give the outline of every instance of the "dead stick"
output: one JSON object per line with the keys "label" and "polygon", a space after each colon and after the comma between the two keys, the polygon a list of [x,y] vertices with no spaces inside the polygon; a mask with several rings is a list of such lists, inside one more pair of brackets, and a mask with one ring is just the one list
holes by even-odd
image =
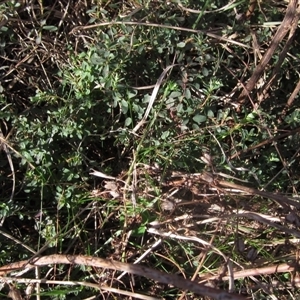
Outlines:
{"label": "dead stick", "polygon": [[228,181],[220,180],[218,180],[215,182],[223,187],[238,189],[244,192],[246,192],[253,195],[257,195],[273,200],[285,208],[288,204],[297,208],[300,208],[300,203],[285,196],[269,192],[263,191],[233,183]]}
{"label": "dead stick", "polygon": [[267,65],[274,53],[280,43],[291,28],[291,25],[294,19],[297,14],[297,9],[296,11],[298,0],[290,0],[289,4],[288,4],[285,16],[282,22],[274,36],[269,48],[268,49],[258,65],[254,71],[252,75],[238,99],[239,104],[243,104],[247,95],[252,91],[256,84],[258,80],[261,76]]}
{"label": "dead stick", "polygon": [[246,298],[242,296],[217,289],[212,288],[184,278],[177,275],[164,273],[144,266],[131,264],[89,256],[77,255],[65,255],[55,254],[47,256],[38,257],[31,260],[23,261],[5,266],[0,268],[0,274],[3,269],[7,270],[10,268],[29,268],[35,266],[43,266],[51,264],[61,264],[82,265],[110,269],[127,272],[152,279],[165,284],[169,284],[181,289],[190,291],[196,294],[209,297],[220,300],[245,300]]}

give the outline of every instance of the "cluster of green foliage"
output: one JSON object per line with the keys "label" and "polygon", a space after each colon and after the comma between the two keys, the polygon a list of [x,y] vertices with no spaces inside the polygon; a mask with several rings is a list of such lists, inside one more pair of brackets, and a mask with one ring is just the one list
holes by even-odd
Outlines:
{"label": "cluster of green foliage", "polygon": [[[27,2],[8,1],[0,4],[1,23],[0,34],[1,63],[0,106],[1,131],[9,146],[15,171],[16,188],[13,199],[10,199],[12,182],[11,170],[4,151],[1,160],[1,172],[2,188],[0,214],[3,219],[16,217],[29,223],[38,211],[43,211],[42,222],[38,222],[39,238],[30,240],[21,234],[19,238],[30,243],[37,250],[47,242],[59,252],[64,252],[69,246],[74,252],[105,255],[113,253],[112,241],[124,235],[123,227],[139,213],[142,219],[134,230],[131,247],[135,249],[141,246],[147,223],[158,214],[155,200],[151,201],[143,196],[138,197],[137,207],[129,201],[123,205],[116,199],[98,199],[103,225],[99,239],[100,249],[96,250],[92,244],[89,220],[85,213],[79,217],[77,213],[93,200],[89,192],[100,183],[89,175],[91,167],[114,177],[125,172],[130,177],[135,164],[159,165],[162,170],[178,170],[189,173],[200,172],[206,167],[200,157],[205,152],[210,152],[219,171],[228,171],[229,167],[222,150],[234,166],[248,169],[237,176],[253,182],[253,172],[260,180],[252,185],[261,188],[268,184],[268,189],[290,194],[299,188],[297,158],[300,144],[297,129],[299,125],[299,108],[295,103],[282,120],[283,108],[298,79],[297,67],[300,61],[298,33],[268,98],[255,109],[251,104],[244,105],[238,110],[236,100],[241,90],[237,88],[240,78],[248,78],[255,67],[255,54],[252,48],[253,31],[252,24],[258,24],[255,34],[262,51],[267,48],[273,33],[272,26],[261,26],[268,21],[281,20],[284,12],[280,7],[263,2],[248,21],[239,21],[238,15],[248,10],[248,2],[243,2],[205,1],[129,1],[125,3],[110,1],[94,1],[87,7],[81,2],[60,7],[60,2],[48,6],[37,0],[35,9],[29,7]],[[136,134],[132,131],[145,113],[153,88],[164,69],[174,64],[161,84],[146,124]],[[8,258],[4,245],[13,253],[12,260],[28,257],[27,252],[20,254],[21,245],[8,246],[9,240],[1,243],[0,262],[4,265]],[[171,257],[180,252],[188,252],[191,257],[197,256],[190,244],[175,245],[171,242],[165,246]],[[255,146],[288,131],[295,132],[276,141],[276,151],[272,142],[263,144],[264,148]],[[278,57],[275,55],[265,76],[270,75]],[[215,266],[219,263],[208,256],[207,263]],[[226,41],[214,38],[206,32],[225,37]],[[155,256],[153,265],[161,265]],[[76,239],[77,247],[72,244],[71,239]],[[173,246],[178,250],[169,253]],[[65,298],[61,289],[60,299]],[[254,151],[246,151],[253,146]]]}

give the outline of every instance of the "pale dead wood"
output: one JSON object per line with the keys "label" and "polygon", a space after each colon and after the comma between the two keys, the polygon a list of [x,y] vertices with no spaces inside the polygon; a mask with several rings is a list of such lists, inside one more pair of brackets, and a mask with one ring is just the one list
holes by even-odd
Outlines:
{"label": "pale dead wood", "polygon": [[[207,255],[209,251],[209,249],[205,249],[202,257],[199,257],[200,260],[196,269],[192,277],[193,282],[197,277],[198,279],[198,275],[203,266],[205,261],[207,257]],[[186,291],[184,291],[180,296],[178,299],[178,300],[182,300],[185,299],[186,293]],[[215,240],[216,235],[213,235],[213,236],[209,242],[209,244],[213,244],[214,238]],[[227,269],[230,271],[231,271],[231,268]],[[229,283],[232,281],[234,280],[231,280],[230,279]],[[231,278],[232,279],[232,275]]]}
{"label": "pale dead wood", "polygon": [[299,80],[295,88],[294,87],[294,91],[291,94],[283,110],[281,115],[280,122],[282,122],[286,115],[288,110],[291,106],[300,90],[300,80]]}
{"label": "pale dead wood", "polygon": [[232,217],[239,218],[245,218],[252,219],[260,223],[268,225],[271,229],[271,227],[277,228],[276,229],[296,237],[299,238],[300,238],[300,234],[299,230],[295,229],[287,228],[289,227],[281,225],[277,223],[276,224],[276,220],[274,223],[274,217],[272,217],[257,213],[248,211],[243,211],[245,212],[238,213],[233,215]]}
{"label": "pale dead wood", "polygon": [[[161,300],[161,298],[158,298],[154,297],[127,291],[119,288],[113,288],[105,285],[101,285],[84,281],[80,281],[52,280],[45,279],[45,278],[41,279],[37,279],[13,277],[5,277],[5,282],[9,283],[8,284],[12,283],[25,284],[29,285],[32,284],[44,284],[53,285],[76,286],[82,286],[91,288],[102,291],[102,292],[105,291],[118,294],[119,295],[123,295],[131,297],[135,299],[150,300]],[[19,300],[17,297],[16,299],[12,299],[15,300]],[[10,296],[10,293],[7,295]],[[22,297],[21,300],[23,300]]]}
{"label": "pale dead wood", "polygon": [[112,22],[106,22],[95,24],[84,26],[78,26],[72,29],[73,30],[69,33],[77,35],[76,34],[78,31],[98,28],[103,26],[114,25],[123,25],[144,26],[160,28],[165,28],[172,29],[185,32],[196,33],[196,34],[201,33],[207,36],[217,40],[221,42],[225,42],[239,46],[245,48],[250,48],[248,45],[235,41],[232,39],[217,35],[213,33],[208,30],[199,30],[182,27],[176,26],[166,25],[154,23],[149,23],[130,21],[114,21]]}
{"label": "pale dead wood", "polygon": [[238,98],[239,105],[245,103],[246,98],[251,92],[254,88],[258,80],[261,76],[265,69],[268,63],[272,57],[275,51],[278,47],[280,43],[286,35],[291,29],[291,25],[294,22],[295,18],[298,18],[297,14],[297,10],[298,0],[291,0],[288,5],[285,16],[282,22],[274,36],[270,45],[268,49],[260,62],[254,71],[252,75]]}
{"label": "pale dead wood", "polygon": [[247,10],[245,16],[246,19],[249,19],[254,12],[255,9],[257,5],[257,0],[250,0],[249,3],[248,9]]}
{"label": "pale dead wood", "polygon": [[234,183],[227,181],[221,180],[219,180],[215,182],[223,187],[238,189],[253,195],[257,195],[266,198],[270,199],[276,202],[280,205],[286,208],[289,204],[290,205],[299,209],[300,207],[300,202],[294,200],[283,195],[278,194],[259,190]]}
{"label": "pale dead wood", "polygon": [[0,150],[3,149],[7,156],[7,157],[12,174],[13,182],[12,186],[12,190],[10,198],[10,201],[12,201],[14,197],[15,191],[16,182],[14,166],[13,163],[10,151],[9,150],[9,146],[6,138],[4,138],[4,136],[0,128]]}
{"label": "pale dead wood", "polygon": [[[8,149],[12,150],[18,157],[21,157],[25,159],[20,153],[16,150],[7,142],[7,138],[4,138],[3,135],[0,134],[0,148],[2,147],[5,152],[7,151],[8,153]],[[26,160],[28,164],[31,168],[31,169],[35,169],[35,167],[27,160]]]}
{"label": "pale dead wood", "polygon": [[292,104],[296,96],[299,92],[300,88],[300,80],[299,80],[293,92],[289,98],[287,102],[287,108],[289,108]]}
{"label": "pale dead wood", "polygon": [[[290,272],[294,272],[298,270],[299,266],[296,262],[292,262],[290,263],[286,263],[275,265],[271,265],[263,267],[258,268],[244,269],[246,270],[236,271],[234,273],[234,278],[237,279],[244,278],[250,276],[258,276],[271,274],[282,273]],[[220,275],[215,275],[213,276],[207,276],[206,278],[202,278],[201,283],[218,278],[220,278]],[[220,279],[225,280],[229,280],[229,275],[225,275]]]}
{"label": "pale dead wood", "polygon": [[139,122],[134,128],[131,132],[136,133],[139,129],[139,128],[145,124],[149,114],[152,108],[157,95],[160,87],[165,77],[170,69],[174,69],[172,68],[179,65],[177,64],[174,64],[167,66],[161,74],[157,81],[157,82],[152,92],[151,96],[149,100],[148,106],[143,117]]}
{"label": "pale dead wood", "polygon": [[32,253],[36,254],[36,251],[30,247],[28,246],[23,242],[14,237],[10,234],[9,233],[4,231],[0,229],[0,234],[8,238],[9,239],[11,239],[15,244],[19,244],[23,246],[25,248]]}
{"label": "pale dead wood", "polygon": [[[256,149],[268,144],[270,144],[281,139],[288,137],[288,136],[296,134],[300,132],[300,127],[296,128],[287,132],[273,137],[265,140],[261,142],[256,145],[246,148],[248,149],[242,150],[234,154],[229,157],[230,160],[235,158],[241,155]],[[300,80],[299,82],[299,90],[300,88]]]}
{"label": "pale dead wood", "polygon": [[11,284],[9,284],[9,288],[10,290],[8,294],[8,297],[14,300],[23,300],[22,295],[21,297],[21,292]]}
{"label": "pale dead wood", "polygon": [[48,256],[38,257],[31,260],[21,261],[4,266],[0,268],[0,274],[5,275],[5,273],[10,272],[13,270],[37,266],[42,266],[56,264],[61,264],[82,265],[115,270],[118,271],[123,271],[152,279],[161,283],[172,285],[183,290],[187,290],[199,295],[210,297],[214,299],[225,300],[245,300],[245,297],[235,294],[231,294],[225,291],[212,288],[197,283],[176,275],[164,273],[144,266],[131,264],[89,256],[77,255],[65,255],[56,254]]}
{"label": "pale dead wood", "polygon": [[280,73],[280,68],[286,57],[289,49],[293,42],[296,30],[298,26],[298,23],[300,15],[300,7],[297,8],[296,14],[290,26],[291,26],[290,30],[289,35],[283,49],[279,55],[278,61],[277,62],[268,81],[264,86],[262,89],[262,91],[258,97],[258,102],[260,103],[264,101],[267,97],[268,96],[268,92],[273,83],[277,81]]}

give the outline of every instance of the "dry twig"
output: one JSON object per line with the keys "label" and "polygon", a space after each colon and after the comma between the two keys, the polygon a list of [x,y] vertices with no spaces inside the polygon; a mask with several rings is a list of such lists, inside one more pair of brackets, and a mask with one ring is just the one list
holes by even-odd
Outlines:
{"label": "dry twig", "polygon": [[299,18],[298,12],[297,10],[298,0],[291,0],[287,7],[286,14],[282,22],[274,36],[272,41],[268,49],[260,62],[254,71],[251,77],[247,83],[245,87],[239,96],[238,99],[239,104],[241,105],[245,102],[246,98],[251,92],[264,71],[268,63],[272,57],[275,51],[278,47],[280,43],[286,35],[291,29],[292,24],[296,23]]}
{"label": "dry twig", "polygon": [[165,284],[169,284],[181,289],[190,291],[196,294],[210,297],[214,299],[225,300],[245,300],[246,298],[240,295],[235,294],[231,294],[225,291],[208,287],[186,279],[176,275],[164,273],[144,266],[124,263],[117,261],[109,260],[96,257],[79,255],[62,255],[57,254],[43,257],[37,257],[31,260],[27,260],[14,263],[4,266],[0,268],[0,273],[2,276],[14,270],[38,266],[43,266],[51,264],[65,264],[91,266],[99,268],[103,268],[126,272],[152,279]]}

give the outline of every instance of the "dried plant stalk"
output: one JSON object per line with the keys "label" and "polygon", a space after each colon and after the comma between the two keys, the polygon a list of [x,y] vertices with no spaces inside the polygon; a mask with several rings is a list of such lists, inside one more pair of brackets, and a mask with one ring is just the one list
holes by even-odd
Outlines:
{"label": "dried plant stalk", "polygon": [[164,284],[169,284],[181,289],[190,291],[203,296],[207,296],[215,299],[224,300],[245,300],[245,297],[235,294],[231,294],[225,291],[208,287],[202,284],[197,283],[173,274],[169,274],[158,271],[144,266],[131,264],[89,256],[77,255],[65,255],[56,254],[47,256],[38,257],[28,260],[19,262],[4,266],[0,268],[0,275],[3,275],[13,270],[39,266],[43,266],[53,264],[62,264],[83,265],[116,270],[118,271],[122,271],[149,278]]}

